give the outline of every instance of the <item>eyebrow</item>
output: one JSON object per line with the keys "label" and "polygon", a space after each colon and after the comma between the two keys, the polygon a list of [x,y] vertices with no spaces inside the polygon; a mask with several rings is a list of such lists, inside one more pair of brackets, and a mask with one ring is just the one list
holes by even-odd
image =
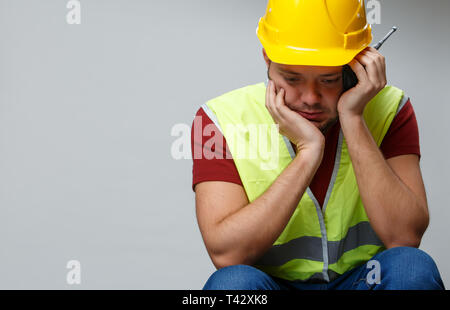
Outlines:
{"label": "eyebrow", "polygon": [[[279,69],[278,71],[282,73],[293,75],[302,76],[302,74],[294,71],[285,70]],[[333,76],[337,75],[341,73],[341,71],[333,73],[329,73],[320,75],[320,77],[326,77]]]}

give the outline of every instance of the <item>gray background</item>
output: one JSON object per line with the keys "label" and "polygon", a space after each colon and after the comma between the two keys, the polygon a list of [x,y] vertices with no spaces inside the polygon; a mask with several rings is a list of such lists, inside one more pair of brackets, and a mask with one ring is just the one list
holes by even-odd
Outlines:
{"label": "gray background", "polygon": [[[82,25],[67,25],[66,20],[66,1],[56,0],[34,1],[0,0],[0,289],[200,289],[214,269],[202,242],[195,215],[191,159],[173,160],[170,147],[177,138],[170,135],[172,127],[180,122],[190,126],[198,107],[209,99],[236,88],[264,81],[266,72],[255,30],[258,20],[265,12],[266,0],[150,1],[100,0],[82,1]],[[399,26],[399,31],[380,50],[387,58],[389,84],[403,88],[411,98],[419,125],[422,156],[421,163],[432,220],[420,246],[436,260],[445,283],[450,286],[450,273],[448,183],[449,121],[448,89],[450,68],[449,59],[450,1],[384,0],[381,4],[381,25],[373,25],[375,41],[380,39],[393,24]],[[81,285],[66,284],[66,263],[73,259],[81,261]]]}

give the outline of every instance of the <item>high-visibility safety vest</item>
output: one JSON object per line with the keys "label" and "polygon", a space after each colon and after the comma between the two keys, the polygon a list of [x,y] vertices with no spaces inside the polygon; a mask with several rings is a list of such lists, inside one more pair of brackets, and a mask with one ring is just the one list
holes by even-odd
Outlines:
{"label": "high-visibility safety vest", "polygon": [[[322,209],[308,186],[284,230],[271,247],[253,266],[273,276],[291,281],[330,282],[349,270],[365,263],[379,252],[386,249],[372,228],[362,202],[345,138],[341,128],[336,154],[334,168]],[[250,203],[264,193],[292,160],[295,156],[291,143],[286,137],[278,133],[276,139],[271,139],[271,129],[275,124],[265,105],[266,83],[259,83],[232,91],[206,102],[202,107],[209,117],[221,131],[225,138]],[[367,126],[379,147],[395,116],[408,99],[403,91],[393,86],[386,86],[366,105],[363,115]],[[265,149],[277,148],[277,164],[268,169],[264,166],[270,158],[260,155],[257,143],[252,140],[255,136],[260,137]],[[236,156],[239,151],[245,148],[251,151],[247,152],[257,156]],[[251,129],[256,123],[258,131],[256,135],[251,133]]]}

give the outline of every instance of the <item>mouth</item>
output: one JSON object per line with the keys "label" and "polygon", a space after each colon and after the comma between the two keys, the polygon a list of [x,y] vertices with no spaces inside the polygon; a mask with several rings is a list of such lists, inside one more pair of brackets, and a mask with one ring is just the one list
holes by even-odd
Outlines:
{"label": "mouth", "polygon": [[324,113],[323,112],[309,113],[296,111],[298,114],[307,119],[313,121],[317,121],[323,118]]}

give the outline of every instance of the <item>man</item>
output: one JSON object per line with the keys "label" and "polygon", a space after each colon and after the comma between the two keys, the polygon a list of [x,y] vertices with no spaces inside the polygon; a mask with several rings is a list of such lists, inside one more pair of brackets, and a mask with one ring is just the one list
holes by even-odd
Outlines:
{"label": "man", "polygon": [[[193,155],[199,149],[210,152],[208,156],[194,159],[193,174],[198,224],[209,255],[218,269],[209,279],[203,289],[443,289],[443,284],[432,258],[418,248],[429,221],[427,201],[419,164],[420,155],[417,124],[411,102],[403,91],[393,86],[386,86],[385,59],[377,50],[368,46],[372,39],[370,25],[366,22],[364,4],[357,0],[333,1],[275,1],[269,1],[265,17],[260,20],[257,33],[263,45],[263,56],[267,65],[269,82],[248,86],[228,93],[207,102],[198,112],[193,125]],[[356,86],[346,89],[343,80],[343,67],[349,65],[358,79]],[[207,134],[215,132],[214,143],[194,133],[199,121]],[[266,150],[276,150],[269,159],[260,146],[262,139],[267,146]],[[270,129],[276,123],[280,133],[273,139]],[[247,149],[256,156],[240,156],[241,149]],[[249,128],[257,124],[258,135],[253,134]],[[255,142],[255,135],[263,138]]]}

